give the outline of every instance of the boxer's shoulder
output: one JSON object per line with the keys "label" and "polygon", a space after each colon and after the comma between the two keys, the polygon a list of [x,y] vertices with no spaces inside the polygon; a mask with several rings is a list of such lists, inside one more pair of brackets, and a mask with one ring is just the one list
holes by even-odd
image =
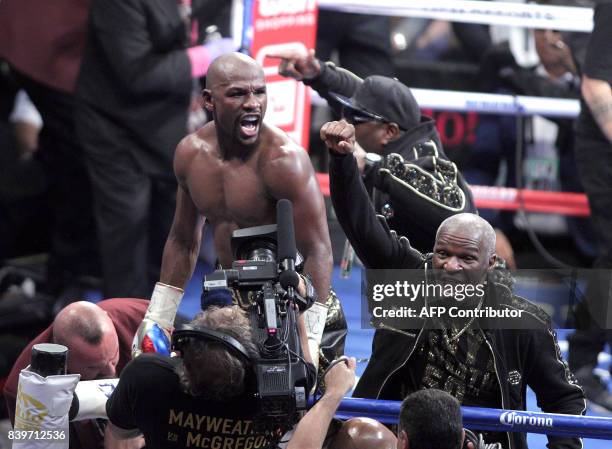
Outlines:
{"label": "boxer's shoulder", "polygon": [[294,140],[292,140],[286,132],[279,128],[273,125],[263,123],[262,129],[261,133],[262,141],[268,149],[274,149],[276,148],[281,149],[285,147],[293,147],[297,149],[302,149]]}
{"label": "boxer's shoulder", "polygon": [[262,136],[261,151],[259,162],[261,167],[265,169],[273,169],[278,168],[283,170],[289,168],[295,169],[301,167],[305,160],[309,160],[306,151],[294,141],[283,131],[273,126],[265,125],[264,131]]}
{"label": "boxer's shoulder", "polygon": [[214,126],[210,122],[195,132],[184,137],[177,146],[174,157],[174,163],[175,173],[178,175],[184,174],[196,158],[218,158],[218,146]]}
{"label": "boxer's shoulder", "polygon": [[177,147],[176,154],[177,157],[193,157],[198,154],[207,154],[216,153],[218,144],[217,143],[216,131],[213,123],[209,122],[198,130],[184,137],[179,143]]}

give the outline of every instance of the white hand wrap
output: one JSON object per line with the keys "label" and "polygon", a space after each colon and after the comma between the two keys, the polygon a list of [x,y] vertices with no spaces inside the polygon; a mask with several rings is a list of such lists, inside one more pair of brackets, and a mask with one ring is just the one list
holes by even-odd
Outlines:
{"label": "white hand wrap", "polygon": [[326,322],[328,307],[323,304],[315,302],[310,308],[303,313],[304,321],[307,332],[309,349],[314,365],[318,370],[319,360],[319,349],[322,338],[323,332]]}
{"label": "white hand wrap", "polygon": [[170,329],[173,327],[176,314],[184,293],[183,289],[158,282],[155,286],[150,302],[144,318],[157,322],[163,329]]}

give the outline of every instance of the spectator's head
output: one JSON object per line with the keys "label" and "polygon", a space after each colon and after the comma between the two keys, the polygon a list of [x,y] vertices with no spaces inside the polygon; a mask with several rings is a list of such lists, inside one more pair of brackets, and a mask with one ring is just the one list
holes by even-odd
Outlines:
{"label": "spectator's head", "polygon": [[377,420],[366,417],[359,417],[346,420],[333,438],[331,443],[327,449],[396,449],[397,443],[397,439],[391,430]]}
{"label": "spectator's head", "polygon": [[81,375],[81,380],[87,380],[116,377],[116,367],[119,360],[119,345],[117,333],[113,323],[106,311],[94,304],[86,301],[78,301],[70,304],[60,311],[53,322],[53,342],[69,347],[67,372]]}
{"label": "spectator's head", "polygon": [[[184,389],[190,394],[216,400],[224,400],[241,395],[245,391],[248,372],[250,368],[249,362],[232,350],[225,344],[217,341],[193,338],[182,350],[183,365],[179,368],[179,373]],[[201,328],[213,330],[231,336],[240,343],[253,358],[257,356],[258,352],[257,346],[253,339],[249,320],[244,310],[238,305],[227,307],[221,307],[211,306],[201,313],[189,324],[196,329]]]}
{"label": "spectator's head", "polygon": [[443,279],[451,283],[464,283],[477,284],[483,281],[488,270],[494,265],[496,257],[495,250],[496,236],[494,230],[487,221],[475,214],[469,213],[454,214],[442,222],[437,231],[433,254],[433,268],[442,270],[441,275]]}
{"label": "spectator's head", "polygon": [[259,141],[260,132],[267,104],[266,86],[263,69],[255,60],[246,55],[239,53],[231,53],[217,57],[211,64],[208,70],[206,80],[206,88],[203,92],[204,105],[207,110],[212,113],[215,121],[217,136],[222,147],[254,147]]}
{"label": "spectator's head", "polygon": [[419,124],[421,115],[419,107],[409,88],[396,79],[375,75],[366,78],[350,99],[337,94],[331,94],[342,106],[344,118],[355,126],[355,136],[358,143],[368,152],[382,153],[386,145],[400,137],[402,132],[409,131]]}
{"label": "spectator's head", "polygon": [[428,389],[415,392],[406,397],[401,405],[398,427],[398,440],[397,449],[461,449],[463,443],[464,435],[460,405],[456,398],[445,392],[434,389]]}

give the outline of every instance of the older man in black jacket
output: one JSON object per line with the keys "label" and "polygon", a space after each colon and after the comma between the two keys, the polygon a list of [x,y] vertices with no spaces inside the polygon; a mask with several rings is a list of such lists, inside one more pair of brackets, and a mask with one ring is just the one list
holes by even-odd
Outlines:
{"label": "older man in black jacket", "polygon": [[[330,176],[332,199],[337,216],[356,252],[367,268],[386,269],[392,268],[434,270],[444,276],[470,284],[487,282],[482,307],[492,306],[500,310],[522,310],[522,329],[513,328],[487,327],[486,322],[479,319],[437,329],[429,329],[426,320],[418,329],[408,330],[392,328],[378,329],[374,337],[372,357],[354,393],[361,397],[401,400],[409,392],[424,388],[437,388],[448,391],[466,405],[470,405],[523,410],[526,405],[526,389],[529,385],[536,394],[540,406],[546,413],[583,414],[585,410],[584,394],[561,357],[555,334],[546,315],[539,307],[513,294],[509,287],[495,281],[490,271],[495,262],[495,233],[488,223],[474,214],[459,214],[445,220],[437,231],[433,254],[424,254],[412,247],[407,239],[389,230],[384,220],[378,219],[370,202],[353,156],[355,137],[354,126],[344,121],[326,123],[321,130],[321,136],[331,151]],[[527,448],[525,435],[520,433],[487,435],[489,442],[498,442],[511,449]],[[553,449],[582,447],[579,438],[549,436],[549,447]]]}

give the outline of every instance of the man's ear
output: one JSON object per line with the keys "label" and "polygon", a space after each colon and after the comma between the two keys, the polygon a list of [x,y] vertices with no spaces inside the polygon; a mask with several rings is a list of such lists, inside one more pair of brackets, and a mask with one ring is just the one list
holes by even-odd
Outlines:
{"label": "man's ear", "polygon": [[400,137],[401,131],[398,125],[397,124],[392,122],[393,123],[385,123],[385,133],[384,135],[385,143],[396,140]]}
{"label": "man's ear", "polygon": [[206,110],[212,113],[214,109],[214,102],[212,96],[212,91],[209,89],[203,89],[202,91],[203,105]]}
{"label": "man's ear", "polygon": [[493,253],[489,258],[489,268],[492,268],[494,265],[497,259],[497,257],[496,253]]}
{"label": "man's ear", "polygon": [[398,435],[397,445],[397,449],[409,449],[409,442],[406,431],[405,430],[401,430]]}

